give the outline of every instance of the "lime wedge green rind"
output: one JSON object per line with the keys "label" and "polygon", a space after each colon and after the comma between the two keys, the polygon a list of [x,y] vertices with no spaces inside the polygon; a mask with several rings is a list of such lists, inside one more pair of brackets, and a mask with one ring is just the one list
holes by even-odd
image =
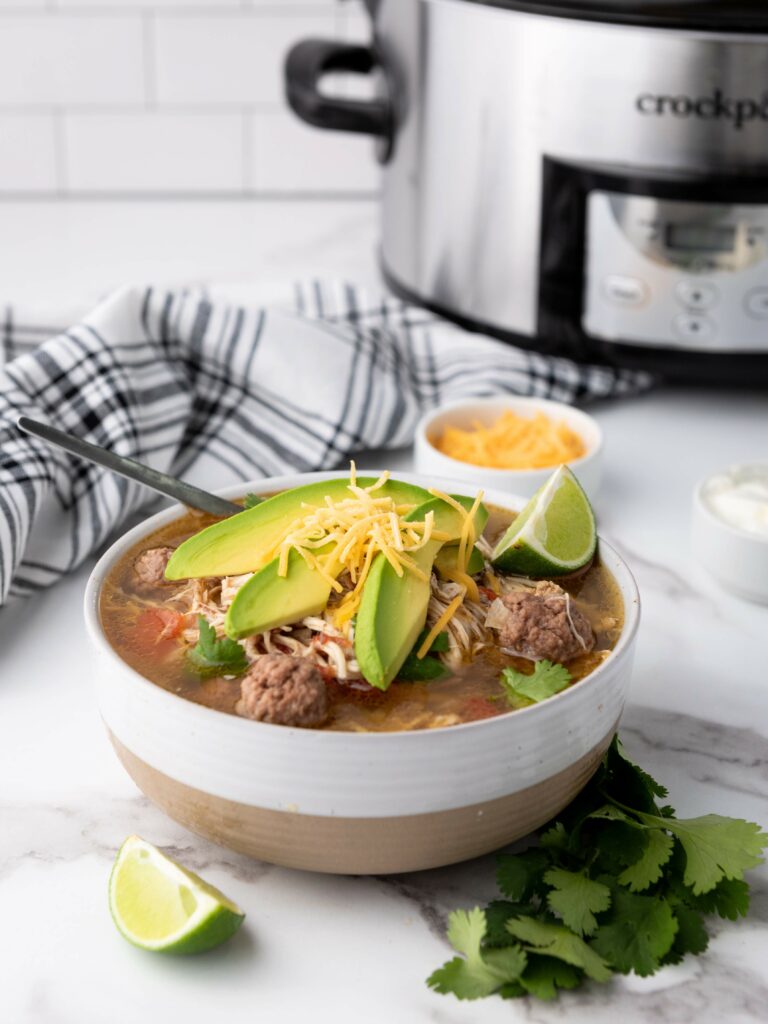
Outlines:
{"label": "lime wedge green rind", "polygon": [[561,466],[533,496],[498,543],[493,554],[493,566],[502,571],[518,573],[534,577],[549,577],[571,573],[587,564],[594,556],[597,541],[594,514],[588,499],[577,479],[566,466]]}
{"label": "lime wedge green rind", "polygon": [[138,836],[129,836],[118,853],[109,879],[109,901],[111,914],[119,931],[128,941],[142,949],[176,955],[200,953],[222,944],[238,930],[244,918],[243,912],[221,892]]}

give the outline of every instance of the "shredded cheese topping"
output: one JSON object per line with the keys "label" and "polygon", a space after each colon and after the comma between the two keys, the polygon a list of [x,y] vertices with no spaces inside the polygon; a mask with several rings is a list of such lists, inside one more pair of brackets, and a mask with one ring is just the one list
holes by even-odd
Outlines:
{"label": "shredded cheese topping", "polygon": [[[328,612],[335,628],[348,637],[352,620],[360,605],[363,589],[375,557],[380,553],[385,557],[398,577],[409,571],[427,584],[431,575],[416,563],[413,555],[431,541],[446,541],[456,538],[436,529],[434,511],[427,512],[421,521],[406,518],[416,504],[397,504],[394,497],[380,493],[389,476],[386,471],[369,487],[358,486],[355,462],[350,465],[349,496],[339,500],[326,496],[322,505],[303,503],[300,514],[288,525],[283,535],[266,557],[267,562],[278,557],[278,576],[288,576],[291,555],[293,551],[323,577],[332,592]],[[458,543],[457,567],[449,577],[461,587],[460,592],[440,619],[440,631],[467,597],[479,602],[478,587],[467,571],[476,538],[474,519],[484,495],[480,492],[469,510],[443,491],[429,490],[430,494],[446,503],[462,516],[462,527]]]}
{"label": "shredded cheese topping", "polygon": [[[357,484],[356,466],[351,462],[349,497],[336,501],[326,496],[324,504],[317,506],[303,503],[301,514],[288,527],[282,539],[269,554],[269,559],[279,556],[278,575],[287,576],[291,551],[297,552],[310,567],[321,574],[335,594],[345,594],[333,610],[334,625],[346,632],[359,606],[363,588],[375,556],[381,552],[399,577],[410,571],[426,582],[429,578],[410,556],[432,540],[447,540],[447,535],[435,530],[434,512],[428,512],[423,521],[409,521],[404,517],[417,506],[410,504],[397,504],[391,496],[377,494],[389,478],[387,471],[372,485],[363,488]],[[338,578],[348,573],[351,589],[343,587]]]}
{"label": "shredded cheese topping", "polygon": [[419,660],[425,657],[436,637],[460,607],[467,596],[473,601],[479,601],[479,592],[475,582],[467,572],[476,537],[475,518],[485,492],[479,491],[469,511],[453,497],[442,491],[430,489],[429,493],[450,505],[464,518],[459,539],[456,570],[446,573],[449,579],[461,586],[461,592],[457,595],[431,630],[416,653]]}
{"label": "shredded cheese topping", "polygon": [[430,489],[429,493],[445,502],[458,511],[463,518],[463,524],[459,540],[456,571],[444,573],[449,579],[463,586],[465,594],[473,601],[479,601],[479,592],[476,584],[468,572],[468,568],[476,538],[475,518],[485,492],[479,491],[471,508],[467,510],[463,505],[451,496],[441,491]]}
{"label": "shredded cheese topping", "polygon": [[428,653],[437,636],[441,633],[448,623],[464,602],[466,591],[461,591],[450,603],[431,628],[417,652],[417,657],[422,660]]}
{"label": "shredded cheese topping", "polygon": [[483,467],[506,469],[531,469],[552,467],[577,459],[586,454],[586,444],[564,421],[554,421],[540,411],[530,418],[518,415],[507,409],[490,426],[475,420],[470,429],[448,426],[434,445],[438,450],[457,460]]}

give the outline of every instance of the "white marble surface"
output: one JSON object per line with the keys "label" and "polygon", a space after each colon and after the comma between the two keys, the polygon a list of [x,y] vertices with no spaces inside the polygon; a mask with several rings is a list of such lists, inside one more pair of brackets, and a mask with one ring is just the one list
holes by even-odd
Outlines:
{"label": "white marble surface", "polygon": [[[131,1024],[170,1018],[195,1024],[217,1020],[480,1024],[498,1021],[583,1022],[758,1024],[768,1015],[768,869],[753,872],[753,912],[745,924],[715,923],[709,953],[644,981],[632,978],[570,994],[552,1005],[494,1000],[466,1004],[429,992],[423,978],[448,956],[443,931],[447,910],[487,899],[494,892],[492,858],[438,871],[390,879],[333,878],[293,872],[246,860],[190,835],[148,804],[121,769],[107,742],[91,696],[80,607],[87,566],[51,592],[0,613],[0,1020],[12,1024]],[[714,810],[768,823],[768,680],[765,667],[768,610],[723,594],[692,562],[688,547],[690,493],[697,478],[735,461],[768,455],[768,400],[765,395],[685,392],[675,389],[595,410],[607,436],[606,484],[598,505],[601,529],[618,544],[637,574],[645,605],[632,698],[622,730],[628,750],[670,786],[672,801],[685,816]],[[248,280],[304,273],[374,278],[375,213],[368,204],[53,204],[0,205],[0,278],[7,296],[50,301],[93,294],[128,279]],[[201,958],[174,961],[133,950],[115,932],[106,907],[106,881],[115,850],[131,831],[165,847],[236,899],[248,913],[246,926],[229,945]],[[409,453],[397,453],[392,465],[407,466]]]}

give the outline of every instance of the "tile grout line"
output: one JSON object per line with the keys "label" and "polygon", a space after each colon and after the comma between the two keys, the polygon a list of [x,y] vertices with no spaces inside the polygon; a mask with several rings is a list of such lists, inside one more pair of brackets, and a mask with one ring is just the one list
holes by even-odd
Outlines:
{"label": "tile grout line", "polygon": [[[263,111],[272,112],[286,110],[285,104],[277,100],[244,100],[215,102],[195,101],[188,103],[176,101],[152,104],[160,112],[178,115],[188,114],[211,115],[230,115],[245,111],[252,113]],[[133,101],[129,102],[109,101],[104,103],[79,101],[68,103],[60,108],[70,114],[103,114],[115,116],[139,113],[147,109],[146,101]],[[52,105],[50,101],[42,101],[29,104],[17,103],[4,104],[0,98],[0,114],[14,114],[36,116],[51,113]]]}
{"label": "tile grout line", "polygon": [[54,129],[54,160],[56,184],[55,195],[59,198],[66,198],[68,194],[68,171],[67,164],[68,152],[66,138],[66,114],[64,108],[55,107],[52,112]]}
{"label": "tile grout line", "polygon": [[157,108],[157,65],[156,61],[155,20],[154,12],[144,10],[142,14],[142,39],[143,73],[145,97],[145,106],[149,111]]}
{"label": "tile grout line", "polygon": [[241,113],[242,123],[242,136],[243,146],[242,161],[241,190],[243,195],[247,195],[250,182],[256,180],[253,164],[254,152],[254,144],[253,121],[247,109],[243,109]]}
{"label": "tile grout line", "polygon": [[374,190],[309,190],[249,189],[243,192],[232,190],[193,190],[185,191],[149,190],[145,191],[120,189],[102,190],[76,188],[67,191],[41,190],[0,189],[0,202],[21,202],[62,204],[84,202],[96,204],[118,202],[203,203],[207,202],[229,204],[245,201],[254,202],[322,203],[352,202],[357,203],[379,202],[381,194]]}

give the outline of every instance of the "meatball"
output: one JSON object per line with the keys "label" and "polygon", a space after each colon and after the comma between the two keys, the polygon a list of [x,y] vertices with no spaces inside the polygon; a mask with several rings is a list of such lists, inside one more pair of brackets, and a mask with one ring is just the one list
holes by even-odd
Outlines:
{"label": "meatball", "polygon": [[589,622],[560,587],[547,581],[530,590],[513,591],[494,603],[489,625],[499,630],[500,645],[533,660],[547,659],[554,662],[564,662],[594,647],[595,637]]}
{"label": "meatball", "polygon": [[328,715],[328,698],[325,684],[317,668],[307,660],[281,654],[271,654],[260,657],[251,667],[241,682],[241,696],[235,710],[241,716],[268,723],[302,727],[312,727],[320,725]]}
{"label": "meatball", "polygon": [[159,547],[146,550],[137,557],[133,564],[133,582],[136,589],[140,591],[152,590],[169,583],[165,578],[165,569],[174,550],[169,547]]}

